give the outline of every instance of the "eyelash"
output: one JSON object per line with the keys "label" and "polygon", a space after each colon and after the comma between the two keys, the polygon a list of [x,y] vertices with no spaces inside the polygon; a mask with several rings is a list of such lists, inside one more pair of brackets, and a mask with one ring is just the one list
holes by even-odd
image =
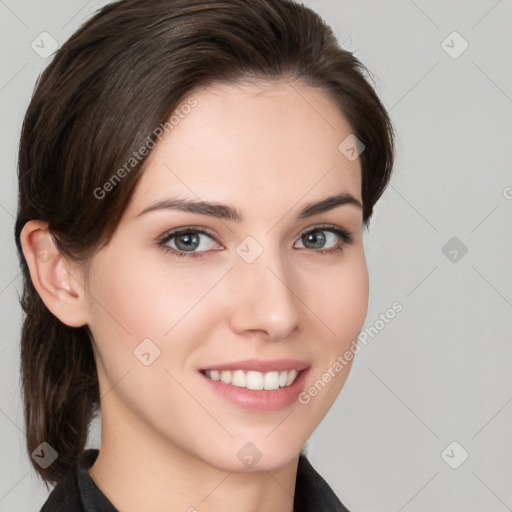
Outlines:
{"label": "eyelash", "polygon": [[[196,234],[204,234],[212,238],[215,242],[219,243],[214,232],[205,227],[190,226],[177,228],[164,233],[157,241],[157,247],[164,251],[164,253],[181,258],[198,258],[205,257],[209,251],[190,252],[182,251],[178,251],[166,245],[171,239],[180,235],[193,233]],[[341,244],[329,249],[320,250],[311,249],[309,250],[322,256],[344,251],[345,247],[353,243],[353,238],[350,232],[342,228],[330,224],[316,226],[303,232],[299,238],[309,233],[317,231],[326,231],[335,234],[342,240]]]}

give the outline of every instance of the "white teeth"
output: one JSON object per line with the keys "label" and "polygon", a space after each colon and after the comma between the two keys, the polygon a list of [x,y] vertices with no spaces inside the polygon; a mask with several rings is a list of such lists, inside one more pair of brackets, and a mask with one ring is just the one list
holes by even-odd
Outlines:
{"label": "white teeth", "polygon": [[256,390],[260,390],[264,389],[264,374],[254,371],[247,371],[247,380],[246,385],[247,389]]}
{"label": "white teeth", "polygon": [[264,379],[264,389],[269,390],[277,389],[279,388],[280,376],[279,372],[275,371],[274,372],[270,372],[265,374]]}
{"label": "white teeth", "polygon": [[295,379],[299,373],[294,369],[288,373],[288,375],[286,383],[287,386],[291,384]]}
{"label": "white teeth", "polygon": [[211,379],[239,387],[244,387],[253,390],[273,390],[291,385],[294,381],[298,374],[297,370],[293,369],[292,370],[279,372],[275,371],[265,373],[254,371],[247,371],[239,370],[231,371],[225,370],[221,371],[213,370],[208,370],[204,373]]}
{"label": "white teeth", "polygon": [[239,387],[246,387],[247,381],[245,373],[241,370],[237,370],[233,372],[232,373],[231,384],[232,384]]}

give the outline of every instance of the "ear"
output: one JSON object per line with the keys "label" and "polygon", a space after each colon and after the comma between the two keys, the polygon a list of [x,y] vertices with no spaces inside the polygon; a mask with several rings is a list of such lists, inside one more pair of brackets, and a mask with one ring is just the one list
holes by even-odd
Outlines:
{"label": "ear", "polygon": [[32,282],[42,300],[50,311],[63,323],[71,327],[80,327],[88,323],[85,289],[82,284],[82,277],[77,266],[68,261],[60,252],[55,244],[49,231],[47,223],[39,220],[31,220],[24,225],[20,235],[20,240],[23,252],[28,265]]}

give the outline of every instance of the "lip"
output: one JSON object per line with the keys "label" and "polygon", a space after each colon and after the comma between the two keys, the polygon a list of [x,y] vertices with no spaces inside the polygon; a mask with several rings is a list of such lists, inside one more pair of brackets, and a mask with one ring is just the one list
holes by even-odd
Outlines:
{"label": "lip", "polygon": [[274,371],[282,371],[294,369],[298,371],[304,370],[310,367],[309,363],[295,359],[286,358],[286,359],[265,360],[261,359],[252,359],[214,365],[199,369],[200,371],[213,370],[221,371],[226,370],[235,371],[233,370],[256,371],[264,373]]}
{"label": "lip", "polygon": [[[288,407],[297,402],[299,394],[305,389],[306,378],[309,373],[310,367],[302,369],[294,381],[290,386],[280,388],[273,390],[252,390],[213,380],[200,371],[197,373],[205,380],[205,384],[218,395],[240,408],[246,410],[261,412],[277,411]],[[239,366],[233,369],[244,369]],[[224,365],[222,369],[229,369]],[[293,367],[288,366],[287,368],[292,369]],[[266,370],[269,371],[279,371],[277,370]],[[282,359],[278,364],[282,364]],[[268,363],[264,368],[268,368]],[[252,365],[250,369],[255,369]]]}

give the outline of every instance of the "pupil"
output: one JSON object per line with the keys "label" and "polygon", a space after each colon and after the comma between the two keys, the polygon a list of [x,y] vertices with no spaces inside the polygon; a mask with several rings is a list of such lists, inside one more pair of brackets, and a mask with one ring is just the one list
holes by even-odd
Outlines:
{"label": "pupil", "polygon": [[306,238],[308,241],[313,243],[314,248],[321,248],[325,243],[325,236],[322,231],[316,231],[306,235]]}
{"label": "pupil", "polygon": [[[186,250],[184,251],[196,249],[199,244],[199,236],[196,234],[180,234],[176,239],[176,245],[179,250]],[[183,241],[183,243],[180,242]],[[179,246],[182,245],[182,247]]]}

